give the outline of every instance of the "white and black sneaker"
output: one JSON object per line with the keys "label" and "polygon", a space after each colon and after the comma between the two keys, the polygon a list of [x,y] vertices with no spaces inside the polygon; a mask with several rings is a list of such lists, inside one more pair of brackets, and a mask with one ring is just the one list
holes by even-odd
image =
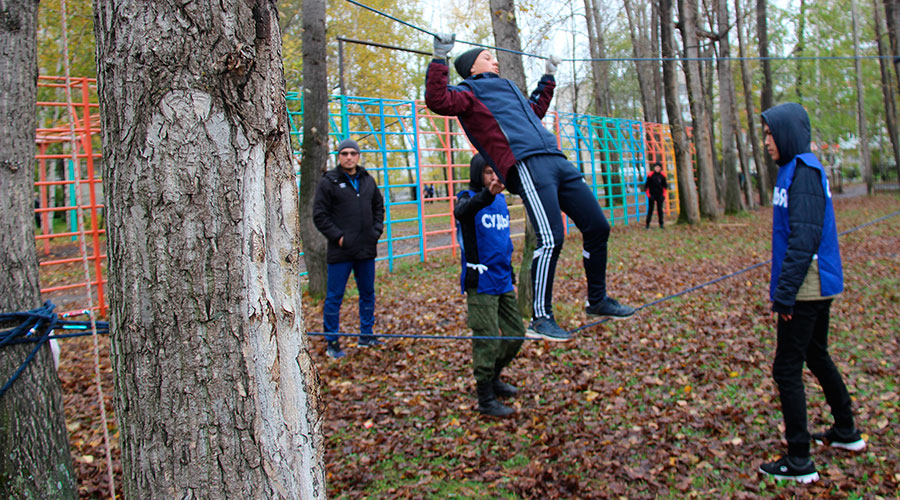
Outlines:
{"label": "white and black sneaker", "polygon": [[817,481],[819,477],[814,464],[810,458],[801,458],[784,456],[775,461],[762,464],[759,468],[759,472],[781,480],[790,480],[806,484]]}
{"label": "white and black sneaker", "polygon": [[592,316],[607,316],[616,319],[624,319],[633,316],[636,311],[634,307],[628,306],[620,303],[611,297],[607,296],[597,303],[587,305],[585,309],[586,314]]}
{"label": "white and black sneaker", "polygon": [[852,451],[863,451],[866,447],[866,443],[857,429],[850,431],[845,431],[836,427],[832,427],[825,432],[821,433],[813,433],[811,437],[818,445],[827,445],[831,447]]}

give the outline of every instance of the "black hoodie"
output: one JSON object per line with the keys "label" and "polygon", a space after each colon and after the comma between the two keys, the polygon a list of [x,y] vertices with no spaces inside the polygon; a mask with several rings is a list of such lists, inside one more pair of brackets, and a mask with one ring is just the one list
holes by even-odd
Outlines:
{"label": "black hoodie", "polygon": [[[790,231],[787,250],[775,294],[773,310],[780,313],[792,314],[797,293],[806,276],[813,258],[817,252],[822,239],[826,204],[825,195],[818,170],[804,165],[799,159],[792,183],[788,191],[788,206]],[[778,166],[784,166],[800,154],[810,152],[810,122],[805,109],[797,103],[785,103],[764,111],[761,116],[769,127],[779,154]]]}

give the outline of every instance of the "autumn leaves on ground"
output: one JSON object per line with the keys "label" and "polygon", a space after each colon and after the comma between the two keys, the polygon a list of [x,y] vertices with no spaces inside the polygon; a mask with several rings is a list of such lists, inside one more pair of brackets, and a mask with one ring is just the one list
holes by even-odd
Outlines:
{"label": "autumn leaves on ground", "polygon": [[[832,307],[831,351],[847,382],[869,447],[859,455],[812,446],[821,481],[802,487],[764,480],[755,472],[759,463],[783,452],[777,392],[769,375],[775,336],[767,298],[768,265],[643,310],[632,319],[583,329],[570,344],[528,341],[505,376],[521,389],[512,419],[490,421],[476,414],[469,344],[464,341],[392,339],[383,348],[362,350],[346,339],[348,356],[338,362],[325,358],[322,338],[312,337],[310,345],[322,379],[328,498],[670,498],[837,497],[896,498],[900,487],[900,399],[897,374],[900,367],[900,215],[841,237],[847,291]],[[613,228],[608,279],[612,293],[627,304],[640,305],[768,259],[770,210],[760,210],[691,228],[673,224],[646,232],[641,225]],[[458,292],[457,259],[448,254],[425,262],[405,261],[392,273],[379,271],[376,331],[385,333],[466,335],[464,298]],[[106,493],[102,437],[95,394],[90,338],[65,343],[61,367],[70,437],[83,498],[101,497]],[[555,314],[563,327],[571,329],[592,322],[582,312],[585,293],[577,230],[567,240],[557,273]],[[896,194],[835,201],[840,231],[900,210]],[[806,372],[811,428],[820,430],[832,422],[818,386]],[[307,330],[321,331],[321,304],[304,299]],[[341,315],[344,329],[352,332],[357,310],[352,284]],[[102,371],[110,410],[112,377],[104,338]]]}

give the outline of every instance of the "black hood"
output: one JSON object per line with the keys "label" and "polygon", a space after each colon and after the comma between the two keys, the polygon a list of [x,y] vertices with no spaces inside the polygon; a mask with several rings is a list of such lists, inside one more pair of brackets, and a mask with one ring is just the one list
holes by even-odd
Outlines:
{"label": "black hood", "polygon": [[486,162],[480,153],[473,156],[473,157],[470,163],[470,180],[469,187],[471,190],[476,192],[480,191],[484,188],[483,181],[483,175],[482,175]]}
{"label": "black hood", "polygon": [[787,164],[800,154],[810,152],[811,130],[808,114],[801,104],[793,103],[785,103],[770,108],[762,113],[762,118],[769,127],[778,150],[779,159],[776,163],[780,166]]}

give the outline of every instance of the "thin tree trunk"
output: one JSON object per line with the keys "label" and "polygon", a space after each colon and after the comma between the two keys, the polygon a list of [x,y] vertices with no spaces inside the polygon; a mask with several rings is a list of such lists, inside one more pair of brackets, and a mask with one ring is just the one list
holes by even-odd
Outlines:
{"label": "thin tree trunk", "polygon": [[677,176],[679,192],[679,221],[694,225],[700,222],[699,208],[693,172],[692,156],[683,121],[678,90],[677,63],[673,59],[677,57],[674,36],[673,0],[659,0],[659,7],[662,55],[664,59],[663,64],[663,77],[667,115],[671,131],[677,167]]}
{"label": "thin tree trunk", "polygon": [[[492,27],[496,46],[522,52],[515,12],[515,5],[514,0],[490,0]],[[520,313],[525,317],[531,318],[533,314],[533,289],[531,277],[531,270],[533,255],[537,242],[535,231],[526,210],[525,239],[523,249],[523,257],[518,276],[518,304]],[[503,51],[496,51],[501,74],[514,82],[524,94],[528,95],[524,66],[521,55]]]}
{"label": "thin tree trunk", "polygon": [[863,173],[867,188],[867,194],[874,194],[874,182],[870,155],[869,151],[867,127],[865,113],[863,88],[862,83],[862,73],[859,46],[859,20],[857,4],[857,0],[851,0],[851,10],[853,26],[853,32],[855,63],[857,103],[857,120],[859,141],[860,161],[860,165]]}
{"label": "thin tree trunk", "polygon": [[[651,63],[651,67],[653,82],[653,100],[654,112],[652,121],[662,123],[664,100],[664,92],[662,74],[662,69],[658,64]],[[660,57],[661,53],[660,28],[659,0],[651,0],[651,57]]]}
{"label": "thin tree trunk", "polygon": [[[759,200],[761,206],[769,206],[771,202],[769,177],[762,150],[762,145],[757,134],[757,118],[759,114],[754,111],[752,92],[752,86],[748,61],[744,58],[746,53],[742,26],[743,18],[740,4],[741,0],[734,0],[739,44],[739,54],[741,58],[741,74],[743,86],[744,101],[747,117],[748,131],[752,148],[754,165],[757,169]],[[746,180],[750,184],[750,176]]]}
{"label": "thin tree trunk", "polygon": [[329,118],[328,113],[328,102],[329,96],[327,79],[326,54],[325,2],[318,0],[303,0],[302,14],[303,30],[302,35],[303,71],[303,135],[300,173],[300,231],[309,283],[309,295],[315,298],[323,298],[327,287],[326,240],[313,224],[313,208],[317,187],[322,174],[327,167]]}
{"label": "thin tree trunk", "polygon": [[[624,0],[624,5],[629,27],[629,33],[632,46],[632,53],[634,58],[649,58],[649,39],[644,25],[641,21],[642,14],[644,9],[636,10],[631,0]],[[653,121],[653,105],[652,90],[653,79],[649,63],[644,61],[635,61],[635,66],[641,99],[643,119],[648,122]]]}
{"label": "thin tree trunk", "polygon": [[301,315],[298,200],[295,175],[291,168],[280,39],[275,1],[202,3],[128,0],[95,0],[98,78],[107,198],[112,362],[116,377],[116,412],[119,422],[125,498],[270,498],[319,499],[325,496],[318,376],[310,358]]}
{"label": "thin tree trunk", "polygon": [[741,197],[739,179],[737,167],[738,157],[735,143],[738,126],[734,103],[735,88],[730,58],[730,51],[728,11],[727,0],[717,0],[717,18],[719,53],[717,60],[717,67],[720,93],[719,97],[722,147],[722,165],[725,175],[725,213],[738,213],[741,209]]}
{"label": "thin tree trunk", "polygon": [[600,116],[611,116],[611,93],[609,85],[609,62],[598,60],[606,57],[605,48],[605,40],[600,23],[599,14],[594,0],[584,0],[589,41],[589,49],[592,60],[591,64],[592,74],[594,78],[594,102],[595,113]]}
{"label": "thin tree trunk", "polygon": [[[773,88],[771,68],[771,64],[769,58],[769,50],[767,26],[767,0],[757,0],[757,27],[758,49],[762,68],[763,78],[763,85],[761,91],[761,109],[764,111],[774,106]],[[768,175],[768,179],[773,180],[777,178],[777,167],[774,161],[766,154],[764,160],[765,161]],[[761,131],[763,124],[762,118],[760,114],[759,119],[759,125]]]}
{"label": "thin tree trunk", "polygon": [[701,80],[698,49],[699,43],[696,32],[697,25],[696,21],[697,7],[696,0],[678,0],[681,33],[686,57],[695,60],[684,61],[687,68],[685,74],[693,122],[694,138],[696,148],[699,178],[699,196],[700,212],[702,216],[714,218],[719,216],[719,210],[716,191],[712,144],[709,133],[709,121]]}
{"label": "thin tree trunk", "polygon": [[879,61],[882,83],[882,90],[885,106],[885,120],[890,138],[896,167],[898,171],[898,181],[900,181],[900,145],[898,141],[896,102],[893,87],[889,60],[885,59],[889,56],[888,48],[884,42],[883,25],[881,18],[881,7],[878,0],[873,0],[873,6],[875,30],[878,52],[882,58]]}
{"label": "thin tree trunk", "polygon": [[[38,1],[27,0],[0,4],[0,270],[0,312],[26,311],[40,306],[39,271],[34,230],[34,185],[37,64],[36,37],[38,18]],[[62,393],[49,344],[45,344],[21,375],[0,399],[0,498],[49,498],[72,499],[78,497],[64,416]],[[34,344],[0,346],[0,385],[5,384],[33,349]],[[0,329],[16,326],[0,324]]]}

